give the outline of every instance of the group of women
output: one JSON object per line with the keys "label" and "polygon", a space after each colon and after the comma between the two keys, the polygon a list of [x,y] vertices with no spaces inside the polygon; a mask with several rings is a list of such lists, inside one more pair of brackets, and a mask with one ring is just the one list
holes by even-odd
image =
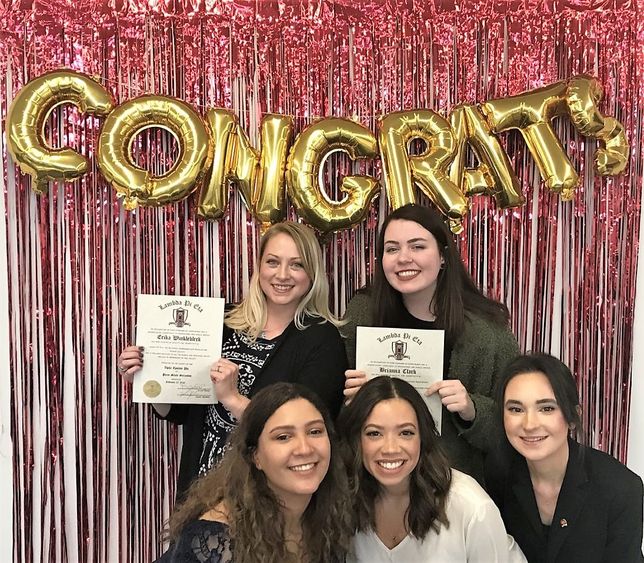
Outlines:
{"label": "group of women", "polygon": [[[219,403],[209,406],[153,405],[160,417],[185,425],[178,488],[178,504],[170,522],[170,548],[159,561],[258,562],[296,561],[313,562],[539,561],[641,561],[642,530],[642,480],[608,455],[578,444],[569,437],[579,429],[579,402],[573,377],[561,362],[547,355],[519,356],[517,344],[509,329],[507,307],[484,296],[467,273],[451,235],[439,215],[428,207],[409,205],[395,210],[385,220],[378,239],[376,270],[372,284],[353,298],[341,323],[328,310],[328,289],[320,248],[312,232],[302,224],[286,222],[272,226],[264,236],[247,298],[226,313],[222,357],[212,365],[211,376]],[[364,325],[404,328],[433,328],[445,330],[444,379],[426,390],[427,395],[437,394],[444,405],[440,437],[423,397],[402,379],[383,377],[369,378],[355,367],[355,327]],[[144,350],[130,345],[119,357],[119,370],[129,381],[143,364]]]}

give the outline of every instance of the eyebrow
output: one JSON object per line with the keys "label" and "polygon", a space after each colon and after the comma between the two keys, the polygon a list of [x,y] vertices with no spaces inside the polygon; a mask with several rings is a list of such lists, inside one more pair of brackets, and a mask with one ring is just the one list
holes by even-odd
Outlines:
{"label": "eyebrow", "polygon": [[[281,257],[275,254],[271,253],[266,253],[266,257],[281,258]],[[297,256],[287,258],[289,259],[287,260],[302,260],[302,259],[298,254]]]}
{"label": "eyebrow", "polygon": [[[292,431],[296,429],[296,425],[284,425],[271,428],[269,432],[270,433],[288,431]],[[324,425],[324,419],[317,419],[306,422],[304,426],[308,427],[320,424]]]}
{"label": "eyebrow", "polygon": [[[408,244],[416,242],[425,242],[429,239],[421,237],[415,237],[417,238],[410,239],[406,241]],[[383,243],[386,244],[399,244],[399,241],[393,240],[387,240]]]}
{"label": "eyebrow", "polygon": [[[557,402],[556,398],[549,398],[545,399],[540,399],[534,402],[538,405],[552,403],[557,404]],[[522,405],[524,404],[520,401],[512,399],[510,399],[505,402],[505,405]]]}
{"label": "eyebrow", "polygon": [[[410,427],[417,428],[415,424],[412,422],[406,422],[395,426],[395,428],[399,429],[407,427]],[[385,427],[372,423],[370,423],[366,425],[365,424],[364,429],[371,428],[379,429],[383,429]]]}

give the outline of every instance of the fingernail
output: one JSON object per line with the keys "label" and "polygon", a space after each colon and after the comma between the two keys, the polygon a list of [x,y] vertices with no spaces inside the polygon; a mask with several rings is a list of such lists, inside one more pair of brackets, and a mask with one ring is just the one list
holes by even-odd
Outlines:
{"label": "fingernail", "polygon": [[142,353],[143,352],[145,348],[143,347],[145,346],[140,346],[139,349]]}

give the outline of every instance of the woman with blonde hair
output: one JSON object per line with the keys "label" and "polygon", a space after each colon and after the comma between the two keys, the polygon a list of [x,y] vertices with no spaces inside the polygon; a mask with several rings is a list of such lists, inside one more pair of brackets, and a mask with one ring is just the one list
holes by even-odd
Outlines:
{"label": "woman with blonde hair", "polygon": [[174,513],[170,522],[171,549],[158,561],[165,563],[208,562],[213,563],[337,563],[344,562],[350,540],[350,525],[346,475],[337,452],[333,426],[326,407],[312,391],[296,384],[278,383],[262,390],[253,398],[232,438],[230,448],[218,467],[194,483],[183,502]]}
{"label": "woman with blonde hair", "polygon": [[[206,473],[222,456],[228,436],[242,415],[253,394],[270,384],[282,381],[297,382],[314,390],[327,405],[333,416],[337,414],[342,401],[342,392],[347,361],[342,341],[336,326],[337,322],[329,310],[327,281],[320,247],[312,230],[297,222],[282,222],[269,227],[261,242],[258,263],[251,279],[249,293],[245,299],[226,314],[221,357],[211,367],[211,377],[219,403],[212,405],[153,405],[159,416],[171,422],[184,425],[184,438],[177,490],[178,498],[197,475]],[[129,382],[142,366],[144,351],[137,346],[129,346],[120,354],[119,370]]]}

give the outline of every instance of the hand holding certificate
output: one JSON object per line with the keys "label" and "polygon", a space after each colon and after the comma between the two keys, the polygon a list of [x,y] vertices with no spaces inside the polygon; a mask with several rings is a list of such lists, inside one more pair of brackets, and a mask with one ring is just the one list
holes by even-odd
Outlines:
{"label": "hand holding certificate", "polygon": [[147,403],[171,403],[212,404],[216,402],[213,383],[210,378],[210,367],[221,355],[224,307],[224,300],[219,298],[139,294],[137,305],[137,345],[145,348],[145,361],[141,370],[135,375],[133,383],[133,401]]}
{"label": "hand holding certificate", "polygon": [[357,331],[356,354],[356,369],[364,371],[369,378],[385,375],[404,379],[419,391],[427,403],[439,431],[441,427],[442,403],[438,394],[427,397],[424,392],[432,384],[443,379],[444,330],[405,329],[358,326]]}

